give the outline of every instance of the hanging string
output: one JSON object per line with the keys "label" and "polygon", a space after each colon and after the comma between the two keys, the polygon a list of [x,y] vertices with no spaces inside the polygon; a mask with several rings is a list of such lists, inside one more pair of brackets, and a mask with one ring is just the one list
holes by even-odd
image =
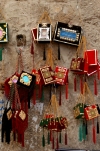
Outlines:
{"label": "hanging string", "polygon": [[43,56],[43,60],[46,60],[46,53],[45,46],[44,44]]}
{"label": "hanging string", "polygon": [[60,60],[60,44],[58,44],[58,60]]}
{"label": "hanging string", "polygon": [[53,70],[54,68],[54,59],[53,52],[51,48],[49,48],[47,52],[47,56],[46,59],[47,57],[46,61],[46,65],[49,65]]}

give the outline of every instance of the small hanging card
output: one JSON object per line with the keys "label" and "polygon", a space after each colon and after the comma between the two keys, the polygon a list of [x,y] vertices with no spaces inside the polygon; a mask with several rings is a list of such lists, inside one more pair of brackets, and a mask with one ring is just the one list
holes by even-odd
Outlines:
{"label": "small hanging card", "polygon": [[65,84],[68,83],[68,72],[69,70],[67,68],[56,66],[55,71],[55,77],[56,83],[63,85],[67,85]]}
{"label": "small hanging card", "polygon": [[6,23],[0,23],[0,43],[3,43],[8,42],[8,24]]}
{"label": "small hanging card", "polygon": [[79,26],[73,25],[71,26],[66,23],[58,22],[57,21],[55,28],[54,34],[53,41],[64,43],[72,45],[74,45],[78,46],[80,42],[81,38],[81,27]]}
{"label": "small hanging card", "polygon": [[51,83],[55,82],[54,73],[51,68],[50,66],[45,66],[43,67],[38,70],[41,77],[41,80],[42,84],[46,85]]}

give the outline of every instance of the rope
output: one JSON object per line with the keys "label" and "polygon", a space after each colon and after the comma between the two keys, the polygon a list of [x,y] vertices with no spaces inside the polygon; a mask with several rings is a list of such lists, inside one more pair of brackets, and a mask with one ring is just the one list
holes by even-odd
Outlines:
{"label": "rope", "polygon": [[15,92],[15,105],[17,110],[17,105],[18,103],[20,110],[21,108],[20,97],[19,96],[17,86],[18,85],[14,84]]}
{"label": "rope", "polygon": [[42,20],[46,18],[49,20],[50,24],[52,23],[50,18],[47,12],[44,12],[40,18],[38,22],[38,24],[42,23]]}
{"label": "rope", "polygon": [[22,56],[21,49],[19,49],[17,62],[16,67],[16,72],[17,74],[20,70],[20,73],[23,69],[23,65]]}

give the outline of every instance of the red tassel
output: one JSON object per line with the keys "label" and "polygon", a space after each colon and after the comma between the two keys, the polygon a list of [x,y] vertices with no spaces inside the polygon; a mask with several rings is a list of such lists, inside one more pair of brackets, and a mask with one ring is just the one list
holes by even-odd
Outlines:
{"label": "red tassel", "polygon": [[42,94],[42,85],[40,81],[39,88],[39,100],[41,98]]}
{"label": "red tassel", "polygon": [[99,81],[100,79],[100,71],[99,66],[100,66],[98,62],[98,64],[97,75]]}
{"label": "red tassel", "polygon": [[66,83],[66,99],[68,99],[68,83]]}
{"label": "red tassel", "polygon": [[52,149],[54,149],[54,137],[53,135],[52,142]]}
{"label": "red tassel", "polygon": [[74,91],[76,91],[76,77],[75,75],[74,82]]}
{"label": "red tassel", "polygon": [[31,48],[31,54],[34,54],[34,46],[32,41]]}
{"label": "red tassel", "polygon": [[67,133],[65,131],[65,145],[67,145]]}
{"label": "red tassel", "polygon": [[57,134],[56,145],[56,149],[60,148],[59,147],[58,138],[58,132]]}
{"label": "red tassel", "polygon": [[83,81],[81,77],[80,79],[80,84],[81,94],[83,94]]}
{"label": "red tassel", "polygon": [[97,82],[95,78],[94,83],[94,94],[97,95]]}
{"label": "red tassel", "polygon": [[93,134],[93,142],[95,145],[96,141],[96,131],[94,123],[94,118],[93,120],[93,130],[92,128]]}
{"label": "red tassel", "polygon": [[25,133],[21,134],[22,143],[22,147],[24,147],[24,134]]}
{"label": "red tassel", "polygon": [[59,98],[59,104],[61,107],[61,87],[60,85],[60,89]]}
{"label": "red tassel", "polygon": [[52,141],[52,130],[50,130],[50,141]]}
{"label": "red tassel", "polygon": [[34,89],[33,98],[33,103],[35,106],[36,102],[36,88]]}

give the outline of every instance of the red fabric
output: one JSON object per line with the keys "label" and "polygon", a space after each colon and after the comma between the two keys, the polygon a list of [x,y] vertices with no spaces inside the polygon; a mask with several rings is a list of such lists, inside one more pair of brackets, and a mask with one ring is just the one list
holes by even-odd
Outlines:
{"label": "red fabric", "polygon": [[65,145],[67,145],[67,133],[65,133]]}

